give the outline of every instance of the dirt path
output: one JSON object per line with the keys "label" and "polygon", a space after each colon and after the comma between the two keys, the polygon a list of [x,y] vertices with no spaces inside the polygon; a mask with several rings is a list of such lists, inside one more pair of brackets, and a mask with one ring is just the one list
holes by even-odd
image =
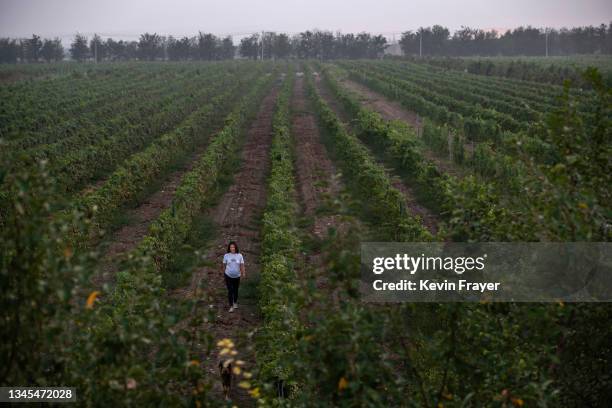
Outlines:
{"label": "dirt path", "polygon": [[[422,131],[423,122],[423,118],[405,108],[398,101],[393,101],[363,85],[347,79],[339,80],[340,85],[349,90],[354,92],[359,98],[361,103],[368,108],[378,113],[386,120],[399,120],[408,124],[420,132]],[[440,171],[461,178],[466,176],[465,170],[460,168],[447,158],[442,157],[427,148],[422,150],[423,155],[437,167]],[[466,149],[469,155],[474,147],[466,143]]]}
{"label": "dirt path", "polygon": [[[297,194],[301,210],[301,216],[309,221],[303,232],[311,240],[322,242],[328,237],[328,230],[334,229],[338,236],[342,236],[352,229],[364,229],[363,225],[352,216],[346,214],[343,201],[345,190],[340,174],[330,158],[328,151],[323,144],[315,113],[305,93],[304,77],[298,76],[295,83],[291,105],[292,118],[291,123],[291,131],[295,153],[295,167]],[[308,282],[308,276],[313,277],[318,291],[327,291],[331,289],[326,261],[327,254],[323,248],[316,245],[307,249],[301,263],[303,269],[297,272],[303,282]],[[331,290],[330,296],[336,306],[341,301],[337,290]],[[313,304],[304,309],[322,307],[318,304]]]}
{"label": "dirt path", "polygon": [[[417,201],[416,196],[411,187],[406,184],[400,177],[395,174],[393,170],[381,164],[390,179],[392,185],[402,193],[406,200],[407,207],[411,214],[420,218],[422,223],[433,235],[438,231],[438,225],[440,221],[436,215]],[[327,88],[322,81],[317,75],[315,82],[317,90],[330,107],[347,126],[352,130],[351,123],[351,119],[346,112],[337,99]],[[383,115],[386,120],[391,120],[390,117]],[[410,115],[404,113],[406,120]]]}
{"label": "dirt path", "polygon": [[[260,319],[256,298],[248,295],[260,271],[260,219],[266,204],[267,177],[270,165],[269,151],[271,146],[272,121],[278,90],[276,86],[264,99],[256,118],[252,123],[247,133],[241,156],[240,167],[234,176],[234,183],[222,197],[219,203],[208,211],[217,229],[217,237],[209,250],[204,254],[206,266],[195,271],[188,287],[177,290],[172,296],[187,299],[198,297],[198,288],[203,287],[210,300],[208,306],[214,313],[214,320],[206,324],[200,329],[212,335],[215,343],[224,338],[231,338],[236,344],[236,348],[239,353],[237,357],[245,362],[245,369],[250,372],[255,366],[255,356],[249,336],[259,325]],[[236,241],[245,260],[246,278],[240,279],[239,308],[230,314],[228,308],[227,293],[221,267],[221,262],[230,240]],[[218,369],[219,360],[215,349],[210,355],[203,349],[196,351],[213,385],[213,395],[222,401],[222,392]],[[231,393],[233,403],[239,407],[254,406],[255,402],[245,391],[234,384]]]}
{"label": "dirt path", "polygon": [[299,197],[304,215],[314,218],[313,233],[319,238],[323,238],[327,233],[328,228],[339,226],[338,215],[316,215],[317,209],[327,201],[337,198],[341,189],[341,184],[338,172],[328,156],[326,149],[321,142],[317,121],[314,113],[311,109],[305,94],[303,77],[298,77],[295,84],[291,107],[292,113],[291,130],[294,142],[296,161],[296,178]]}
{"label": "dirt path", "polygon": [[416,129],[422,127],[422,119],[416,113],[406,110],[399,102],[388,100],[381,95],[358,83],[344,79],[339,81],[341,85],[357,94],[364,105],[382,115],[387,120],[399,120],[407,123]]}
{"label": "dirt path", "polygon": [[112,281],[124,256],[135,247],[147,235],[150,224],[167,208],[171,205],[174,194],[180,183],[184,174],[190,171],[197,162],[197,160],[205,151],[207,143],[202,143],[180,169],[169,174],[166,179],[157,191],[146,198],[136,207],[125,211],[126,224],[113,233],[107,244],[102,244],[102,253],[100,265],[100,273],[91,278],[94,287],[100,287]]}

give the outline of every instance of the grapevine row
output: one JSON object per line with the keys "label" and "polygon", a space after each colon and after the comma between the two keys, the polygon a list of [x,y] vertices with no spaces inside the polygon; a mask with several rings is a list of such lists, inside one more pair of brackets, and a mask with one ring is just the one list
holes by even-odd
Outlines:
{"label": "grapevine row", "polygon": [[285,369],[287,361],[295,351],[295,336],[300,326],[298,301],[300,293],[297,283],[296,268],[300,245],[299,239],[296,235],[295,221],[297,208],[293,162],[291,145],[289,100],[293,85],[293,74],[291,70],[279,94],[273,121],[271,156],[272,162],[268,182],[267,203],[263,218],[261,267],[260,281],[258,285],[259,306],[263,316],[263,323],[256,338],[259,379],[265,384],[280,380],[287,381],[294,376]]}
{"label": "grapevine row", "polygon": [[[604,240],[609,233],[602,229],[605,219],[597,203],[592,203],[592,212],[581,211],[579,206],[567,208],[566,198],[577,201],[586,199],[588,191],[575,191],[571,197],[566,191],[552,198],[544,188],[552,183],[539,172],[534,173],[512,158],[491,152],[489,158],[486,151],[476,152],[483,155],[483,163],[491,163],[491,168],[502,169],[506,161],[508,170],[501,183],[486,182],[470,176],[460,180],[440,172],[422,154],[419,147],[420,141],[409,127],[399,122],[386,122],[379,115],[361,107],[356,98],[338,87],[335,81],[329,81],[330,86],[353,114],[362,116],[359,122],[363,129],[360,133],[369,140],[370,145],[386,146],[387,157],[395,162],[396,166],[410,175],[410,182],[415,183],[421,191],[422,198],[433,208],[437,208],[447,221],[450,235],[454,240],[503,241],[519,240],[528,241],[543,239],[573,239],[577,236],[601,236]],[[543,213],[549,205],[565,207],[571,220],[571,225],[546,222]],[[442,128],[427,121],[423,130],[424,139],[428,133],[437,134]]]}
{"label": "grapevine row", "polygon": [[381,226],[390,231],[397,241],[425,241],[431,239],[429,232],[424,228],[419,219],[414,218],[408,214],[405,200],[401,192],[394,188],[383,168],[374,162],[368,151],[354,136],[349,133],[344,125],[315,89],[311,76],[307,74],[306,81],[306,89],[313,103],[321,124],[328,135],[328,139],[331,149],[340,162],[343,173],[354,187],[358,196],[369,197],[365,210],[372,215]]}
{"label": "grapevine row", "polygon": [[[143,101],[136,110],[139,118],[135,123],[127,124],[118,132],[96,141],[92,144],[75,151],[71,151],[64,155],[59,151],[54,151],[60,156],[51,161],[52,173],[60,179],[62,184],[67,191],[74,191],[89,181],[95,179],[112,169],[130,155],[146,147],[149,143],[176,126],[187,115],[197,108],[200,103],[230,84],[235,85],[235,81],[226,75],[223,81],[217,81],[207,86],[197,87],[191,94],[187,94],[184,89],[187,84],[172,86],[173,91],[166,93],[160,102],[152,101]],[[207,84],[209,80],[203,80],[202,84]],[[29,156],[31,160],[40,158]]]}
{"label": "grapevine row", "polygon": [[[148,83],[151,79],[151,71],[141,69],[100,77],[85,77],[81,79],[70,77],[59,78],[48,81],[27,82],[22,84],[4,87],[0,90],[0,94],[5,97],[0,104],[0,135],[4,138],[17,142],[24,137],[24,133],[34,135],[38,132],[45,132],[58,122],[89,113],[99,107],[111,104],[116,100],[118,94],[128,95],[130,89],[137,89]],[[162,72],[163,76],[169,79],[175,74],[169,70]]]}
{"label": "grapevine row", "polygon": [[[24,151],[45,144],[54,144],[60,142],[65,146],[72,146],[71,140],[76,141],[89,133],[100,131],[100,118],[105,118],[108,122],[116,120],[132,110],[134,106],[144,99],[159,99],[161,89],[173,82],[186,81],[188,77],[184,76],[173,78],[173,81],[167,81],[172,78],[168,76],[157,79],[153,79],[144,75],[137,81],[121,87],[121,81],[117,84],[119,88],[109,91],[105,101],[96,101],[95,106],[91,106],[82,95],[94,92],[90,89],[94,83],[96,87],[102,86],[97,82],[93,81],[85,92],[77,93],[79,100],[75,104],[78,108],[60,114],[59,110],[42,110],[38,111],[51,121],[46,126],[35,129],[23,129],[19,131],[19,137],[9,140],[5,144],[7,151]],[[85,112],[78,112],[83,106],[87,107]]]}
{"label": "grapevine row", "polygon": [[117,212],[128,203],[143,192],[150,186],[174,163],[193,151],[195,147],[206,142],[210,134],[216,130],[222,123],[225,113],[236,98],[236,95],[245,90],[246,83],[228,90],[222,94],[215,96],[208,104],[204,105],[192,114],[175,129],[156,140],[144,150],[134,155],[110,175],[103,185],[77,199],[77,206],[86,209],[96,208],[94,215],[94,228],[103,228],[107,227]]}
{"label": "grapevine row", "polygon": [[[439,171],[433,163],[423,156],[421,144],[413,129],[399,121],[385,121],[379,114],[362,107],[355,96],[340,87],[328,72],[324,70],[326,83],[355,121],[356,134],[371,146],[382,146],[386,157],[395,165],[399,172],[409,175],[411,184],[415,185],[420,199],[433,209],[440,213],[447,222],[447,232],[452,239],[457,241],[474,240],[484,241],[495,240],[529,239],[533,237],[519,214],[504,207],[502,199],[496,192],[496,187],[470,176],[460,179]],[[440,130],[431,123],[425,122],[424,134]]]}

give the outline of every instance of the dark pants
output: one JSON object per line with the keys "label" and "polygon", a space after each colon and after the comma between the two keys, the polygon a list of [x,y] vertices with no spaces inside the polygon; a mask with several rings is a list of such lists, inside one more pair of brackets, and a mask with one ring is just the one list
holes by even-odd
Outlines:
{"label": "dark pants", "polygon": [[230,277],[224,273],[226,286],[228,291],[228,299],[230,307],[235,303],[237,303],[238,297],[238,290],[240,282],[240,277],[234,278]]}

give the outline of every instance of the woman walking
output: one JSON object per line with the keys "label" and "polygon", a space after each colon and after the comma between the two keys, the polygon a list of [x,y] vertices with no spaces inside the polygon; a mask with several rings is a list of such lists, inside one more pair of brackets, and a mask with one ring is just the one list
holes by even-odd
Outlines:
{"label": "woman walking", "polygon": [[229,312],[231,313],[238,308],[238,290],[241,276],[246,278],[243,255],[239,253],[238,245],[232,240],[228,245],[228,249],[223,258],[223,264],[222,268],[228,293],[229,306],[230,306]]}

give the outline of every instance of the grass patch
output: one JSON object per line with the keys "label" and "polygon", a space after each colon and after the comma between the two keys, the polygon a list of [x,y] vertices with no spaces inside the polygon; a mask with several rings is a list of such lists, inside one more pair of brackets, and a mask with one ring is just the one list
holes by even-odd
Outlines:
{"label": "grass patch", "polygon": [[210,261],[202,259],[201,252],[212,240],[216,234],[216,228],[211,218],[203,214],[193,220],[192,228],[188,238],[183,246],[175,256],[175,260],[170,268],[163,276],[164,286],[169,289],[173,289],[187,285],[189,279],[195,270],[205,266],[209,266]]}

